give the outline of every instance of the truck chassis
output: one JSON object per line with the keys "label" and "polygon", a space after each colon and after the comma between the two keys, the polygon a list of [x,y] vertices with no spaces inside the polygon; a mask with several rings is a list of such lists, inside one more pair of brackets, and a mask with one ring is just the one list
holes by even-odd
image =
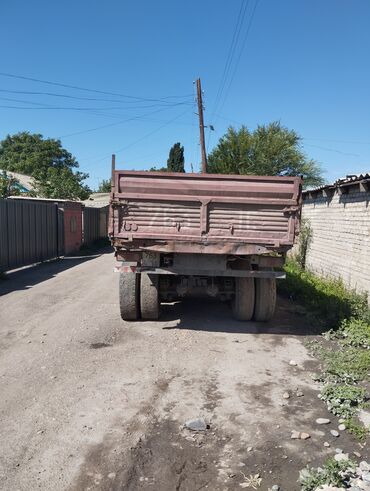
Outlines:
{"label": "truck chassis", "polygon": [[123,261],[114,270],[120,273],[119,291],[121,316],[125,320],[135,321],[140,319],[145,320],[156,320],[160,316],[160,302],[172,302],[188,296],[208,296],[231,302],[233,314],[236,319],[243,321],[268,321],[274,313],[276,301],[276,279],[285,279],[285,273],[281,271],[275,271],[272,266],[281,267],[283,263],[283,256],[258,256],[242,257],[222,255],[200,254],[163,254],[143,251],[141,263],[135,262]]}
{"label": "truck chassis", "polygon": [[233,314],[236,319],[244,321],[252,320],[264,322],[270,320],[274,313],[276,301],[276,279],[286,278],[282,269],[287,251],[291,248],[299,229],[301,202],[301,179],[297,177],[243,176],[149,172],[117,171],[113,170],[109,223],[109,233],[118,263],[114,270],[120,274],[119,289],[120,308],[122,319],[131,321],[159,319],[160,303],[174,301],[187,296],[207,295],[231,303]]}

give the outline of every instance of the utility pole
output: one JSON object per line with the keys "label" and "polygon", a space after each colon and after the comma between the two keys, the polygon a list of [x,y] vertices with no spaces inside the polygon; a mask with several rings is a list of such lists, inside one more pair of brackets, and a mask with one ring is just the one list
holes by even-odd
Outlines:
{"label": "utility pole", "polygon": [[199,121],[200,139],[201,153],[202,173],[207,173],[207,160],[205,144],[204,128],[203,109],[202,97],[201,82],[199,78],[196,80],[197,90],[197,97],[198,109]]}

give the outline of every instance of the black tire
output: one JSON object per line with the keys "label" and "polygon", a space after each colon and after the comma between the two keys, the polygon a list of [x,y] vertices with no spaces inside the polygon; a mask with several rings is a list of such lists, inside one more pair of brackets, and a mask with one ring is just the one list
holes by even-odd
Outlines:
{"label": "black tire", "polygon": [[141,273],[140,294],[140,302],[141,318],[144,320],[158,320],[160,312],[159,297],[159,280],[158,275],[145,273]]}
{"label": "black tire", "polygon": [[135,273],[120,273],[119,284],[119,293],[120,311],[122,319],[128,321],[135,321],[140,318],[139,303],[140,279],[140,275]]}
{"label": "black tire", "polygon": [[276,303],[276,278],[256,278],[255,299],[255,303],[254,320],[260,322],[267,322],[273,317],[275,309]]}
{"label": "black tire", "polygon": [[235,294],[232,303],[232,309],[234,318],[241,321],[248,321],[252,319],[254,310],[255,296],[255,289],[254,278],[244,277],[235,277]]}

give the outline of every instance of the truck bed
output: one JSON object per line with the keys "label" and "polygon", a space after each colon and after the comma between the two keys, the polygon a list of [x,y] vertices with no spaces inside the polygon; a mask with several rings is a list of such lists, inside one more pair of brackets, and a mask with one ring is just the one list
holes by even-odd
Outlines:
{"label": "truck bed", "polygon": [[282,252],[287,250],[292,246],[298,229],[301,203],[301,177],[242,176],[238,175],[200,174],[126,171],[116,170],[113,174],[113,180],[110,207],[109,234],[115,247],[130,250],[152,250],[160,252],[189,252],[229,254],[253,254],[273,251]]}

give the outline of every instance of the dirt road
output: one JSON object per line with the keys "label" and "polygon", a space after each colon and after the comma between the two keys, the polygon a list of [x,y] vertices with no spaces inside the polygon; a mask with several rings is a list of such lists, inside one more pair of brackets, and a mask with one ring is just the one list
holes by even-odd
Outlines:
{"label": "dirt road", "polygon": [[[119,316],[117,293],[118,275],[112,274],[113,256],[107,253],[93,257],[69,258],[11,274],[0,282],[0,483],[1,490],[130,490],[149,489],[157,491],[229,490],[240,489],[250,475],[259,473],[262,479],[260,490],[267,490],[275,483],[287,491],[298,490],[298,470],[309,462],[316,463],[335,450],[322,446],[325,440],[343,448],[352,443],[343,435],[334,443],[328,429],[315,425],[315,418],[329,416],[319,399],[309,369],[311,362],[302,341],[311,334],[303,318],[294,313],[288,303],[281,300],[275,322],[263,325],[233,321],[227,306],[214,301],[187,301],[181,304],[164,306],[163,321],[136,324],[124,323]],[[205,432],[194,433],[183,427],[185,420],[203,417],[209,427]],[[291,440],[291,430],[305,431],[312,436],[307,440]],[[331,429],[336,422],[331,414]],[[293,358],[298,366],[288,364]],[[282,397],[288,390],[289,400]]]}

